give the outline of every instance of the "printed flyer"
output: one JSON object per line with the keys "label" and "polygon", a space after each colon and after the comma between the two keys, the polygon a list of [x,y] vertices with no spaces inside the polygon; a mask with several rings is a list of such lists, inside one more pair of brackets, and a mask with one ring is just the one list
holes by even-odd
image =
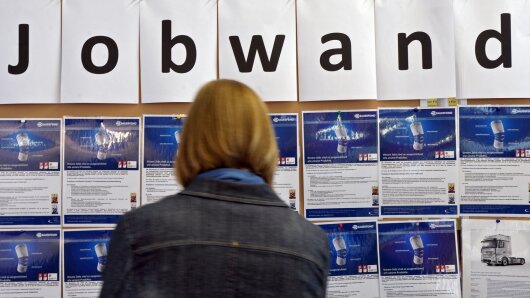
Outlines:
{"label": "printed flyer", "polygon": [[63,293],[63,298],[87,298],[98,297],[103,283],[102,278],[102,273],[105,269],[109,245],[112,234],[112,230],[108,229],[72,229],[70,230],[63,230],[63,237],[64,241],[63,250],[63,270],[64,274]]}
{"label": "printed flyer", "polygon": [[34,229],[30,230],[0,230],[0,297],[9,298],[30,297],[41,298],[55,298],[61,296],[60,246],[61,238],[60,230],[47,230]]}
{"label": "printed flyer", "polygon": [[75,118],[65,117],[64,122],[65,129],[64,162],[63,183],[64,199],[63,206],[64,226],[76,226],[89,225],[114,226],[123,213],[139,207],[140,181],[139,158],[140,118]]}
{"label": "printed flyer", "polygon": [[378,159],[377,148],[377,112],[373,110],[357,111],[333,111],[303,112],[304,183],[305,217],[310,220],[345,220],[355,218],[379,217],[379,196],[377,163]]}
{"label": "printed flyer", "polygon": [[476,220],[462,219],[463,289],[463,296],[470,298],[495,297],[530,297],[530,273],[529,266],[526,262],[530,259],[530,222],[519,220],[497,220],[493,219],[485,220]]}
{"label": "printed flyer", "polygon": [[394,298],[403,297],[461,297],[459,263],[455,220],[435,220],[431,221],[378,222],[378,239],[380,270],[380,298],[392,297]]}
{"label": "printed flyer", "polygon": [[184,115],[144,115],[143,137],[143,141],[142,196],[142,205],[153,203],[158,201],[166,196],[173,195],[183,189],[177,182],[174,169],[176,155],[180,141],[180,134],[183,127]]}
{"label": "printed flyer", "polygon": [[380,156],[379,171],[379,182],[381,193],[381,216],[386,217],[412,217],[435,216],[456,217],[458,213],[457,207],[458,201],[458,190],[456,186],[458,179],[456,125],[456,108],[393,108],[379,110],[379,152]]}
{"label": "printed flyer", "polygon": [[517,217],[521,216],[530,217],[530,106],[465,106],[459,108],[460,142],[460,178],[461,200],[460,213],[464,215],[481,216],[510,216]]}
{"label": "printed flyer", "polygon": [[295,113],[291,114],[271,114],[272,125],[274,129],[277,143],[279,148],[279,156],[277,168],[273,180],[273,187],[280,198],[284,201],[294,210],[299,211],[299,193],[300,189],[299,176],[299,158],[298,135],[298,114]]}
{"label": "printed flyer", "polygon": [[61,207],[61,174],[60,169],[61,155],[61,119],[0,119],[0,226],[7,226],[11,228],[56,226],[60,225]]}
{"label": "printed flyer", "polygon": [[330,249],[330,265],[326,297],[331,298],[353,297],[368,298],[379,297],[378,279],[379,279],[377,243],[377,221],[370,221],[367,222],[318,223],[318,225],[325,230],[328,236],[328,242]]}

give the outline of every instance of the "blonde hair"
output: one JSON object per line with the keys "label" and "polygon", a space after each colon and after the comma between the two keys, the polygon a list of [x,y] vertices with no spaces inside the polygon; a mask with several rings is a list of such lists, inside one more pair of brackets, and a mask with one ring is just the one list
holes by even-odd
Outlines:
{"label": "blonde hair", "polygon": [[262,177],[268,184],[272,184],[273,175],[276,168],[278,156],[278,149],[267,108],[265,104],[254,91],[242,83],[230,80],[216,80],[208,83],[201,88],[196,96],[184,125],[179,146],[175,167],[177,179],[183,186],[187,186],[197,174],[212,169],[225,167],[229,168],[246,169]]}

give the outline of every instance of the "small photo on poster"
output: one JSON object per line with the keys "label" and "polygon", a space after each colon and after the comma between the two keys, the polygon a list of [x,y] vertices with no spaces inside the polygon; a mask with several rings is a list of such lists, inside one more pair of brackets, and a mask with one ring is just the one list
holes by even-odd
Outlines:
{"label": "small photo on poster", "polygon": [[60,283],[61,279],[60,252],[61,234],[60,230],[0,230],[0,297],[60,297],[61,289]]}
{"label": "small photo on poster", "polygon": [[335,112],[324,112],[314,113],[308,112],[304,113],[304,158],[306,164],[325,164],[348,163],[364,163],[368,162],[377,163],[377,126],[373,125],[377,120],[377,115],[375,111],[337,111]]}
{"label": "small photo on poster", "polygon": [[378,273],[377,246],[377,233],[376,222],[344,222],[346,223],[318,224],[327,233],[330,250],[330,267],[329,276],[355,275],[367,273]]}
{"label": "small photo on poster", "polygon": [[455,223],[452,219],[451,221],[428,221],[406,222],[379,223],[379,251],[381,266],[381,276],[402,275],[421,275],[444,274],[454,274],[459,273],[458,266],[457,246],[455,234]]}
{"label": "small photo on poster", "polygon": [[65,118],[65,139],[64,154],[65,170],[139,170],[139,154],[140,120],[135,118]]}
{"label": "small photo on poster", "polygon": [[0,122],[0,171],[60,171],[61,119],[2,119]]}
{"label": "small photo on poster", "polygon": [[64,230],[64,266],[65,282],[86,281],[102,281],[102,272],[104,271],[106,263],[106,258],[108,254],[108,249],[113,230],[107,229],[95,229],[91,230],[85,229],[78,229]]}
{"label": "small photo on poster", "polygon": [[59,267],[60,261],[60,230],[32,230],[18,231],[0,230],[0,261],[0,274],[2,281],[17,282],[25,282],[42,281],[42,273],[51,274],[52,279],[45,279],[52,281],[59,281],[60,275]]}
{"label": "small photo on poster", "polygon": [[454,108],[429,108],[413,109],[409,108],[407,109],[379,109],[379,116],[380,157],[382,161],[421,160],[456,160],[456,112]]}
{"label": "small photo on poster", "polygon": [[527,149],[530,149],[530,127],[528,124],[530,117],[530,106],[463,106],[459,108],[460,126],[460,156],[464,158],[530,158],[526,153]]}

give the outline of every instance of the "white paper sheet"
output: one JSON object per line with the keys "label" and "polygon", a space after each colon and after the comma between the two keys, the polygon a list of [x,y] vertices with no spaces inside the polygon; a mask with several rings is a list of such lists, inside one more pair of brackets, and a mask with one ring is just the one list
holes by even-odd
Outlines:
{"label": "white paper sheet", "polygon": [[297,2],[298,71],[299,79],[300,101],[318,100],[373,99],[377,98],[375,51],[374,0],[302,0]]}
{"label": "white paper sheet", "polygon": [[59,102],[60,79],[61,39],[61,0],[19,0],[15,1],[3,0],[0,4],[0,38],[1,42],[0,51],[0,104],[8,104],[29,103],[34,104]]}
{"label": "white paper sheet", "polygon": [[[456,96],[455,65],[454,32],[452,0],[425,1],[421,0],[376,0],[375,18],[376,22],[377,80],[379,99],[413,99],[430,97],[443,98]],[[400,57],[398,42],[400,34],[404,34],[402,39],[404,44],[408,44],[408,56],[403,46]],[[411,41],[418,36],[424,39],[423,43],[417,40]]]}
{"label": "white paper sheet", "polygon": [[[219,0],[219,72],[220,78],[238,80],[250,86],[266,101],[297,101],[296,52],[295,0]],[[250,54],[249,49],[251,44],[255,44],[255,51]],[[254,57],[252,64],[250,57]],[[236,62],[236,56],[240,61]]]}
{"label": "white paper sheet", "polygon": [[139,4],[140,0],[64,0],[62,6],[62,60],[61,83],[61,103],[138,103],[139,77]]}
{"label": "white paper sheet", "polygon": [[[143,0],[140,4],[140,37],[142,85],[142,103],[165,102],[191,102],[200,86],[217,78],[217,1],[211,0],[180,0],[176,1],[160,0]],[[164,25],[170,29],[163,30]]]}

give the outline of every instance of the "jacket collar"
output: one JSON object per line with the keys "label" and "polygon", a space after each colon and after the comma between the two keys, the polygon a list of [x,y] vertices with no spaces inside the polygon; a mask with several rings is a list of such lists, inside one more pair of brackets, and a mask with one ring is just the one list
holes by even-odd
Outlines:
{"label": "jacket collar", "polygon": [[180,194],[185,195],[232,202],[239,203],[270,206],[283,207],[288,207],[276,194],[270,186],[266,184],[253,184],[209,179],[200,177],[196,177]]}
{"label": "jacket collar", "polygon": [[197,177],[218,180],[238,182],[242,183],[259,184],[265,184],[265,181],[259,176],[246,170],[231,168],[217,168],[198,174]]}

